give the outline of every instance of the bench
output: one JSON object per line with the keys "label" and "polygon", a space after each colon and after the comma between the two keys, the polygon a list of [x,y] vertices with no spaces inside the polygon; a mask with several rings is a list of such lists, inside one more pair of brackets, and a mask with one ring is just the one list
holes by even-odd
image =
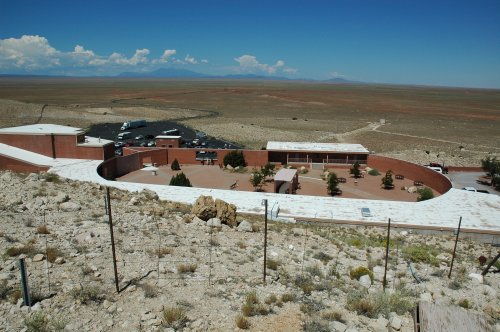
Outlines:
{"label": "bench", "polygon": [[339,183],[346,183],[346,178],[342,177],[339,177],[338,180]]}
{"label": "bench", "polygon": [[404,180],[405,176],[404,178],[404,175],[400,174],[396,174],[395,177],[395,179],[400,180]]}
{"label": "bench", "polygon": [[414,183],[415,186],[423,186],[424,185],[423,181],[415,180]]}

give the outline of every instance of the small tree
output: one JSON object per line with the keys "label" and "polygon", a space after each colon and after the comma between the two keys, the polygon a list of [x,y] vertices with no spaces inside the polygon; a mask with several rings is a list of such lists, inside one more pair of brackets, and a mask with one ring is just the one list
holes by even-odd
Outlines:
{"label": "small tree", "polygon": [[500,173],[500,161],[499,159],[498,161],[496,157],[490,158],[492,157],[488,156],[486,158],[481,160],[481,163],[482,169],[490,175],[491,179],[490,185],[495,187],[496,183],[497,177]]}
{"label": "small tree", "polygon": [[169,185],[173,186],[177,186],[192,187],[192,186],[189,180],[185,175],[183,172],[173,176],[170,181]]}
{"label": "small tree", "polygon": [[328,175],[327,182],[327,190],[330,195],[335,195],[339,190],[339,181],[337,176],[335,173],[331,173]]}
{"label": "small tree", "polygon": [[259,190],[260,191],[264,182],[264,177],[262,173],[257,171],[258,170],[254,170],[251,175],[250,180],[251,183],[255,190],[255,191]]}
{"label": "small tree", "polygon": [[267,177],[272,176],[275,174],[275,165],[268,162],[262,167],[261,168],[261,174],[262,174],[264,178],[264,182]]}
{"label": "small tree", "polygon": [[174,160],[171,165],[171,169],[175,171],[181,170],[179,163],[177,159],[174,159]]}
{"label": "small tree", "polygon": [[388,170],[385,175],[382,179],[382,185],[383,185],[385,189],[392,189],[394,188],[393,181],[392,171],[390,170]]}
{"label": "small tree", "polygon": [[350,175],[351,173],[354,177],[355,178],[359,178],[361,175],[360,166],[359,162],[356,162],[350,170]]}
{"label": "small tree", "polygon": [[426,187],[422,188],[419,188],[417,191],[419,195],[417,198],[417,200],[418,202],[423,201],[434,198],[434,196],[433,192],[430,188]]}
{"label": "small tree", "polygon": [[239,151],[233,150],[224,156],[223,161],[224,166],[230,165],[234,168],[239,166],[244,167],[246,166],[246,163],[243,152]]}

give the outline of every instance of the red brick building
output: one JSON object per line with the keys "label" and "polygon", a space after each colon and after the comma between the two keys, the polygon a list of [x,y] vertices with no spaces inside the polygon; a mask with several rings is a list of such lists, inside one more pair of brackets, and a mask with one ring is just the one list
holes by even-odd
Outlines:
{"label": "red brick building", "polygon": [[[114,146],[112,141],[103,139],[85,136],[85,132],[83,129],[59,125],[49,124],[36,124],[30,125],[0,129],[0,144],[5,144],[5,148],[0,147],[0,169],[6,169],[19,170],[24,168],[18,166],[24,163],[12,153],[6,153],[7,147],[12,147],[21,149],[52,158],[90,159],[97,160],[105,160],[114,157]],[[36,160],[29,164],[36,165]]]}

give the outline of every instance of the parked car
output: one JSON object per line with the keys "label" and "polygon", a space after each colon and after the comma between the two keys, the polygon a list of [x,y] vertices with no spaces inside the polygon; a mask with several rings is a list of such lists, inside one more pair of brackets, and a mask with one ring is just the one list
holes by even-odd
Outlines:
{"label": "parked car", "polygon": [[473,187],[465,187],[461,189],[464,190],[474,192],[478,192],[476,191],[478,190]]}
{"label": "parked car", "polygon": [[485,190],[477,189],[478,194],[479,193],[482,193],[489,194],[489,191]]}
{"label": "parked car", "polygon": [[120,142],[115,142],[114,144],[115,148],[120,148],[124,146],[125,146],[125,142],[118,141]]}
{"label": "parked car", "polygon": [[147,142],[143,141],[145,142],[141,142],[140,145],[142,147],[146,147],[147,146]]}
{"label": "parked car", "polygon": [[149,134],[144,136],[146,137],[144,138],[149,139],[153,139],[156,137],[153,135]]}
{"label": "parked car", "polygon": [[120,147],[120,149],[115,150],[115,155],[117,156],[121,156],[123,155],[123,151]]}
{"label": "parked car", "polygon": [[441,167],[437,167],[427,166],[426,167],[435,171],[442,174],[443,173]]}
{"label": "parked car", "polygon": [[139,135],[135,137],[135,140],[143,140],[144,138],[144,136],[143,135]]}
{"label": "parked car", "polygon": [[442,173],[445,174],[449,173],[448,172],[448,167],[445,166],[441,164],[432,162],[427,165],[424,166],[431,167],[438,167],[440,168]]}
{"label": "parked car", "polygon": [[156,142],[154,141],[149,141],[147,144],[148,147],[152,147],[156,146]]}

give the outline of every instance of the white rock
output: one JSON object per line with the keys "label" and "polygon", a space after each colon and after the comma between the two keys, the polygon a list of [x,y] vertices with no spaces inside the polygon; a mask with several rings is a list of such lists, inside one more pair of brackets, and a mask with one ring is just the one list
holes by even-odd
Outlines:
{"label": "white rock", "polygon": [[336,321],[332,322],[329,325],[330,330],[337,332],[345,332],[347,328],[348,327],[344,324],[340,322]]}
{"label": "white rock", "polygon": [[371,286],[371,279],[369,275],[364,275],[360,277],[359,281],[362,286],[366,288],[370,288]]}
{"label": "white rock", "polygon": [[65,263],[65,259],[62,257],[58,257],[57,259],[56,257],[55,263],[57,264],[61,264]]}
{"label": "white rock", "polygon": [[81,207],[78,203],[72,202],[64,202],[59,205],[59,207],[62,211],[69,212],[73,212],[78,211],[82,208]]}
{"label": "white rock", "polygon": [[34,255],[34,256],[32,260],[34,262],[38,262],[43,260],[44,259],[44,255],[42,254],[38,254]]}
{"label": "white rock", "polygon": [[470,273],[469,276],[470,280],[471,279],[473,284],[483,284],[483,282],[484,280],[482,275],[480,274],[474,273]]}
{"label": "white rock", "polygon": [[288,247],[289,250],[293,251],[295,248],[294,246],[290,244]]}
{"label": "white rock", "polygon": [[218,218],[210,218],[206,223],[206,225],[210,227],[221,228],[222,226],[221,220]]}
{"label": "white rock", "polygon": [[432,303],[432,295],[429,293],[424,293],[420,294],[420,300],[425,302],[429,302]]}
{"label": "white rock", "polygon": [[401,231],[399,234],[404,237],[408,236],[408,232],[406,231]]}
{"label": "white rock", "polygon": [[252,224],[245,220],[244,220],[238,225],[237,230],[241,232],[252,232]]}
{"label": "white rock", "polygon": [[390,317],[389,322],[390,327],[391,327],[395,330],[399,331],[401,328],[403,323],[400,317],[395,314]]}

